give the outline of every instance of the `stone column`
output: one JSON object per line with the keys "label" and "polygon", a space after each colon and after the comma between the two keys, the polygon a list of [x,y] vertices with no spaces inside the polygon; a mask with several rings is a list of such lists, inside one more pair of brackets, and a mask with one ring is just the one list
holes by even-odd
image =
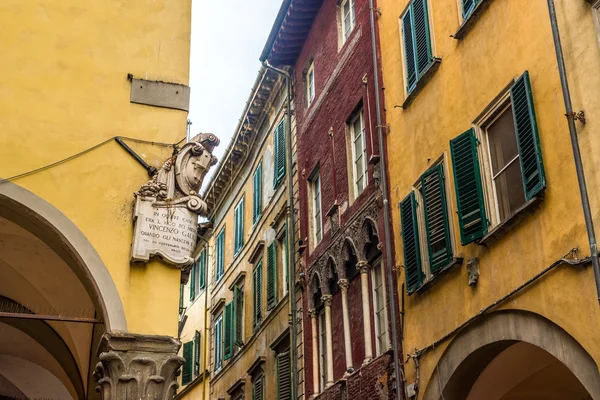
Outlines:
{"label": "stone column", "polygon": [[135,334],[116,334],[106,333],[102,338],[98,347],[99,361],[95,368],[94,377],[98,384],[97,390],[101,395],[103,400],[140,399],[169,400],[173,398],[178,387],[177,374],[180,367],[184,362],[184,358],[176,354],[182,344],[177,340],[168,336],[141,335]]}
{"label": "stone column", "polygon": [[346,374],[353,372],[354,368],[353,369],[352,352],[351,345],[350,324],[349,319],[348,296],[348,289],[349,283],[347,279],[340,279],[338,282],[341,290],[342,302],[343,326],[344,330],[345,358],[346,360]]}
{"label": "stone column", "polygon": [[363,321],[365,345],[365,358],[362,365],[368,364],[372,360],[373,356],[372,346],[371,325],[370,305],[369,282],[369,278],[368,274],[370,266],[366,261],[360,261],[356,264],[360,271],[361,277],[362,306],[363,310]]}
{"label": "stone column", "polygon": [[313,387],[313,392],[316,396],[319,392],[319,355],[318,346],[317,313],[315,309],[311,309],[308,313],[311,321],[312,339],[312,351]]}
{"label": "stone column", "polygon": [[327,363],[327,378],[326,387],[332,386],[334,382],[333,379],[333,353],[332,349],[333,345],[332,334],[331,306],[332,302],[332,295],[322,295],[322,300],[324,304],[325,310],[326,339],[327,343],[326,353]]}

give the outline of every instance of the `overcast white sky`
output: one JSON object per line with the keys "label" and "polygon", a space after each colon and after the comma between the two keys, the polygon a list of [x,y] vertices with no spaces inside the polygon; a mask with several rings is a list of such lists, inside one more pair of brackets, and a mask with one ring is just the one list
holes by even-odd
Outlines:
{"label": "overcast white sky", "polygon": [[220,159],[233,134],[250,93],[260,66],[259,58],[282,1],[280,0],[192,0],[192,25],[190,81],[191,93],[189,118],[192,122],[191,133],[210,132],[216,134],[222,142],[214,154]]}

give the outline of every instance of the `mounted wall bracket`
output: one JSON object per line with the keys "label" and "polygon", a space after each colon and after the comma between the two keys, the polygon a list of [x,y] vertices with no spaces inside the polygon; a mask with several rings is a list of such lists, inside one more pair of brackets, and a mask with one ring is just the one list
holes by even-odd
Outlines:
{"label": "mounted wall bracket", "polygon": [[186,111],[189,111],[190,91],[190,87],[182,84],[168,82],[147,80],[134,78],[132,74],[128,74],[128,79],[131,83],[130,98],[130,102],[140,104]]}

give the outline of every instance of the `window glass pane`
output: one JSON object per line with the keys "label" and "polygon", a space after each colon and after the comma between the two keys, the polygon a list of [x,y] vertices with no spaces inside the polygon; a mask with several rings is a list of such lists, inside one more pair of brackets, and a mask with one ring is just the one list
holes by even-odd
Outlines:
{"label": "window glass pane", "polygon": [[491,123],[487,130],[492,170],[492,178],[495,186],[497,198],[499,216],[501,221],[506,219],[522,205],[525,203],[524,187],[522,181],[517,142],[514,127],[512,110],[509,106],[495,121]]}

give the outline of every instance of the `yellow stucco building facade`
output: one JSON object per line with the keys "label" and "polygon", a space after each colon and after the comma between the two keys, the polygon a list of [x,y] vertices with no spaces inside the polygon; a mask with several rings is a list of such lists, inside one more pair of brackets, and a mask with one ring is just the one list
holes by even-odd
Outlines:
{"label": "yellow stucco building facade", "polygon": [[[149,179],[148,169],[154,173],[174,154],[174,144],[181,143],[186,133],[190,43],[191,1],[103,1],[93,2],[36,0],[32,1],[6,0],[0,6],[0,40],[3,52],[0,82],[0,244],[0,359],[0,394],[12,398],[118,398],[123,389],[132,395],[146,389],[158,399],[168,398],[180,360],[177,356],[178,292],[181,270],[154,256],[148,263],[130,263],[134,221],[134,193]],[[136,357],[150,357],[152,365],[165,367],[150,373],[122,355],[126,352]],[[133,89],[151,90],[160,80],[171,93],[158,99]],[[118,137],[144,162],[140,163],[114,139]],[[112,368],[111,363],[121,357],[125,365],[121,371]],[[137,383],[122,378],[124,374],[135,374]],[[96,394],[94,372],[103,391]],[[162,377],[163,381],[150,379],[148,374]],[[102,357],[95,352],[100,344]]]}
{"label": "yellow stucco building facade", "polygon": [[[600,344],[597,333],[600,315],[584,220],[547,1],[475,0],[380,0],[379,30],[388,135],[388,156],[395,248],[397,252],[406,392],[407,398],[432,399],[600,398]],[[584,109],[586,122],[576,120],[594,222],[599,225],[600,209],[596,132],[600,59],[597,36],[598,6],[592,2],[556,0],[556,13],[575,113]]]}

